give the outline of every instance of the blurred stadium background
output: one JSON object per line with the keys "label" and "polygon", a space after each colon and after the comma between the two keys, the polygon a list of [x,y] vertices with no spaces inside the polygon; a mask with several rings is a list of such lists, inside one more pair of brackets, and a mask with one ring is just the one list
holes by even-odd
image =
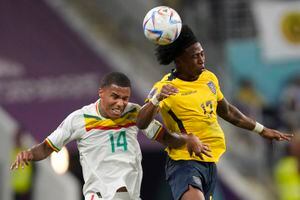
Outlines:
{"label": "blurred stadium background", "polygon": [[[67,146],[69,154],[68,171],[55,172],[48,159],[34,164],[22,172],[10,173],[9,167],[15,152],[43,140],[70,112],[97,99],[98,84],[102,75],[110,71],[121,71],[127,74],[133,82],[133,95],[132,100],[141,104],[155,81],[159,79],[173,67],[159,66],[154,57],[154,45],[145,39],[142,28],[142,21],[146,12],[154,6],[165,5],[172,7],[181,15],[183,22],[188,24],[194,29],[206,52],[206,67],[218,75],[222,89],[227,99],[242,110],[267,126],[288,132],[292,130],[299,135],[300,116],[300,1],[282,0],[180,0],[148,1],[132,0],[128,1],[118,0],[45,0],[37,1],[15,0],[0,0],[0,153],[0,199],[5,200],[21,199],[44,200],[52,199],[79,200],[83,199],[81,190],[82,184],[81,168],[78,159],[78,152],[74,143]],[[226,136],[228,150],[218,164],[219,178],[215,200],[248,200],[300,199],[300,172],[290,175],[291,169],[297,167],[297,162],[289,165],[284,162],[290,154],[288,143],[273,143],[266,141],[252,133],[235,128],[224,121],[220,120]],[[164,156],[163,147],[140,136],[143,158],[144,174],[141,197],[145,200],[163,200],[171,199],[170,190],[164,179]],[[299,160],[299,151],[296,147],[296,154]]]}

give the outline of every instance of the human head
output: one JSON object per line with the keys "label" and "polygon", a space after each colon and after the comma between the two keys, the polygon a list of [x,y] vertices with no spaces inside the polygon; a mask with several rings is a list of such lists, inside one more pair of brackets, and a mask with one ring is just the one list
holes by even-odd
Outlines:
{"label": "human head", "polygon": [[167,65],[174,61],[176,65],[176,71],[178,75],[189,77],[198,77],[204,68],[205,57],[203,49],[201,45],[198,41],[191,29],[187,25],[183,25],[181,32],[178,38],[172,43],[168,45],[158,45],[156,49],[156,57],[160,64]]}
{"label": "human head", "polygon": [[125,74],[118,72],[111,72],[113,73],[106,74],[103,78],[100,84],[99,92],[100,102],[100,107],[99,105],[101,115],[102,115],[107,118],[114,119],[116,119],[120,117],[125,108],[128,103],[131,93],[131,83],[129,79]]}

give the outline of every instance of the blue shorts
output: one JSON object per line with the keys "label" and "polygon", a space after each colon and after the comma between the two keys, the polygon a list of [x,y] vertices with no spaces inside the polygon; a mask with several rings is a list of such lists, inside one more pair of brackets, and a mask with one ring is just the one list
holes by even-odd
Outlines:
{"label": "blue shorts", "polygon": [[167,156],[166,164],[165,168],[166,174],[166,178],[171,188],[172,193],[174,200],[179,200],[182,196],[188,189],[189,185],[190,185],[201,190],[204,195],[206,200],[210,200],[213,195],[216,183],[217,173],[216,164],[212,162],[203,162],[192,160],[179,160],[177,161],[173,160]]}

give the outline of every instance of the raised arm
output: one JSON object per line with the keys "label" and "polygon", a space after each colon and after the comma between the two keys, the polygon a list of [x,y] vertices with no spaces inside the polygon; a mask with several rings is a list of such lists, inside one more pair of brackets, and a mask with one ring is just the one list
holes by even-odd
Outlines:
{"label": "raised arm", "polygon": [[141,109],[138,114],[136,123],[138,128],[143,129],[147,128],[148,126],[154,118],[157,113],[158,113],[159,109],[159,102],[166,98],[177,93],[179,91],[175,87],[169,84],[167,84],[162,87],[161,91],[155,94],[154,95]]}
{"label": "raised arm", "polygon": [[12,164],[10,169],[12,170],[17,169],[21,166],[23,169],[25,165],[29,165],[29,162],[32,161],[38,161],[42,160],[46,158],[53,152],[52,148],[49,147],[45,139],[43,142],[37,145],[36,145],[29,149],[24,151],[21,151],[16,157],[16,159]]}
{"label": "raised arm", "polygon": [[283,140],[287,140],[289,141],[293,135],[291,134],[285,134],[280,132],[276,130],[270,129],[266,127],[265,127],[254,120],[250,118],[245,115],[239,110],[234,106],[228,102],[224,97],[222,100],[218,102],[217,109],[217,113],[220,117],[234,125],[241,128],[254,131],[258,133],[263,137],[269,139]]}
{"label": "raised arm", "polygon": [[157,114],[159,109],[158,105],[154,105],[151,101],[149,101],[142,107],[138,114],[136,123],[138,128],[140,129],[144,129],[148,127],[148,126],[154,118],[156,114]]}

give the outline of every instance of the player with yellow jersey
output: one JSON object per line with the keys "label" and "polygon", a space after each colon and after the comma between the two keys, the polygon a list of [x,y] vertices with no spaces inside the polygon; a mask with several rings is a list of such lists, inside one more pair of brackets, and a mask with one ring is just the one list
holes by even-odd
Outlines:
{"label": "player with yellow jersey", "polygon": [[[225,141],[223,132],[217,120],[217,102],[223,100],[223,95],[220,89],[218,81],[215,75],[211,72],[207,70],[204,70],[196,81],[188,82],[174,77],[175,70],[165,76],[162,80],[158,82],[154,85],[153,90],[160,92],[164,85],[169,84],[178,89],[177,93],[160,102],[160,111],[164,121],[165,126],[172,132],[191,133],[199,137],[201,141],[209,146],[211,150],[211,157],[204,156],[202,160],[199,156],[192,155],[192,159],[210,162],[217,162],[219,158],[225,150]],[[167,148],[168,155],[174,160],[191,160],[191,157],[184,147],[177,149]],[[150,93],[149,98],[152,98]]]}
{"label": "player with yellow jersey", "polygon": [[192,31],[187,25],[183,25],[180,35],[171,45],[157,46],[156,53],[157,58],[160,64],[167,65],[174,61],[175,68],[172,72],[164,76],[162,80],[156,83],[149,94],[146,103],[141,109],[137,117],[137,127],[144,128],[148,126],[159,111],[168,130],[172,132],[179,132],[185,135],[195,134],[203,144],[199,146],[201,154],[197,156],[191,154],[183,147],[178,149],[168,148],[166,150],[168,154],[166,165],[166,178],[171,188],[173,196],[175,200],[200,200],[204,199],[208,200],[212,199],[216,181],[216,163],[225,151],[225,140],[223,132],[217,120],[217,115],[236,126],[257,132],[263,137],[270,139],[283,140],[290,140],[292,135],[282,133],[273,129],[269,129],[243,114],[234,106],[229,103],[222,94],[217,77],[211,72],[204,67],[205,60],[204,51],[201,45],[197,40]]}

